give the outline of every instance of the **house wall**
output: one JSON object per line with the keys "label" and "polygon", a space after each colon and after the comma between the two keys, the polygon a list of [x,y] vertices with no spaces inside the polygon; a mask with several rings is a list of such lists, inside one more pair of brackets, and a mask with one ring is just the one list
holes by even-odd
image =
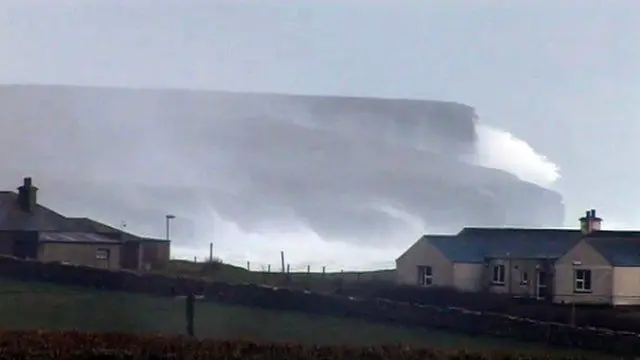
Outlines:
{"label": "house wall", "polygon": [[[39,249],[38,256],[38,260],[45,262],[66,262],[71,264],[95,267],[99,268],[116,269],[120,269],[120,244],[105,244],[83,243],[41,243]],[[96,254],[99,249],[106,249],[110,251],[109,259],[105,260],[97,258]]]}
{"label": "house wall", "polygon": [[[551,291],[552,285],[551,279],[553,270],[548,260],[540,259],[513,259],[506,258],[502,259],[491,259],[488,263],[484,270],[484,278],[483,282],[490,292],[506,294],[511,294],[515,296],[530,297],[538,297],[538,273],[541,272],[545,278],[543,280],[547,287],[547,291]],[[503,284],[493,282],[494,267],[502,264],[505,268],[505,280]]]}
{"label": "house wall", "polygon": [[35,259],[37,258],[39,242],[38,236],[38,232],[34,231],[16,231],[11,234],[13,238],[13,256],[23,259]]}
{"label": "house wall", "polygon": [[453,287],[461,291],[465,291],[476,292],[482,290],[483,277],[485,270],[484,264],[462,263],[453,263]]}
{"label": "house wall", "polygon": [[136,241],[127,241],[122,244],[120,252],[120,266],[124,269],[137,270],[141,269],[142,265],[142,246],[140,242]]}
{"label": "house wall", "polygon": [[612,301],[613,305],[640,305],[640,267],[613,267],[613,297]]}
{"label": "house wall", "polygon": [[12,256],[25,259],[33,259],[37,257],[38,239],[38,233],[35,231],[12,231],[0,231],[0,254]]}
{"label": "house wall", "polygon": [[168,262],[170,258],[170,242],[164,241],[144,241],[144,239],[141,243],[141,250],[142,254],[141,259],[143,266],[148,266],[153,267],[160,264]]}
{"label": "house wall", "polygon": [[396,260],[396,270],[397,282],[401,284],[414,285],[418,285],[418,266],[431,266],[433,273],[433,282],[432,286],[453,286],[453,263],[445,257],[431,244],[426,239],[421,239],[408,249],[401,257]]}
{"label": "house wall", "polygon": [[4,255],[13,256],[14,240],[12,235],[11,232],[0,232],[0,255]]}
{"label": "house wall", "polygon": [[[581,241],[556,262],[554,281],[555,292],[553,301],[557,303],[612,304],[613,282],[613,267],[608,263],[604,257],[584,241]],[[591,270],[591,283],[592,291],[587,293],[575,292],[575,286],[574,271],[578,269],[584,269]]]}

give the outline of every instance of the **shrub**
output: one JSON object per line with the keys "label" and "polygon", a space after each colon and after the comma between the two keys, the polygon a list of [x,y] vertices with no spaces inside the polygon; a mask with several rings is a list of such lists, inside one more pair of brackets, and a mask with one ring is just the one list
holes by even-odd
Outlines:
{"label": "shrub", "polygon": [[444,351],[429,349],[414,349],[402,346],[367,347],[363,348],[316,346],[304,346],[295,344],[273,343],[257,343],[245,341],[233,341],[199,340],[183,337],[123,334],[104,334],[73,332],[15,331],[1,331],[0,336],[0,359],[52,359],[67,360],[90,359],[176,359],[193,360],[197,359],[256,360],[304,360],[337,359],[388,360],[454,360],[511,360],[526,359],[530,360],[579,359],[578,357],[559,357],[523,355],[512,353],[474,353],[462,351]]}

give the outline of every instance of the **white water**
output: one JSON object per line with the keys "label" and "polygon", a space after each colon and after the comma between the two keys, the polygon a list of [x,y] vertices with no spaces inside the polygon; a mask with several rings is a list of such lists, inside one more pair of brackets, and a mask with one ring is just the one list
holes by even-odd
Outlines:
{"label": "white water", "polygon": [[[292,219],[287,231],[274,230],[257,233],[243,232],[235,223],[220,219],[211,206],[208,214],[204,215],[211,227],[203,230],[216,245],[214,255],[228,262],[244,266],[250,260],[252,269],[266,269],[270,263],[272,270],[280,268],[280,250],[285,251],[287,263],[291,264],[292,271],[304,271],[309,264],[313,271],[318,271],[324,266],[330,271],[361,269],[366,270],[395,267],[394,260],[413,242],[424,232],[429,231],[429,227],[418,217],[384,203],[374,203],[372,207],[406,224],[406,228],[396,233],[393,239],[389,239],[388,248],[368,247],[348,241],[350,239],[325,241],[312,230],[296,219]],[[544,187],[551,187],[560,176],[559,167],[544,156],[538,153],[526,142],[505,131],[486,125],[479,125],[478,131],[477,161],[479,165],[492,168],[502,169],[515,175],[522,180],[531,182]],[[174,255],[191,259],[197,255],[201,260],[208,256],[208,244],[203,244],[202,249],[176,248]]]}
{"label": "white water", "polygon": [[540,186],[550,188],[560,177],[560,171],[559,166],[544,156],[538,153],[526,142],[507,132],[491,126],[485,125],[480,125],[477,127],[478,139],[477,145],[478,157],[478,164],[487,167],[505,170],[515,175],[522,180],[534,183]]}

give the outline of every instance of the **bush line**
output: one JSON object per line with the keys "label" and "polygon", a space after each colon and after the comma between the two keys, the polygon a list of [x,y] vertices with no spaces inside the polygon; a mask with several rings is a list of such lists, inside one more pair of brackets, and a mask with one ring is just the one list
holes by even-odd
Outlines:
{"label": "bush line", "polygon": [[199,359],[254,360],[322,360],[326,359],[373,360],[514,360],[522,359],[533,360],[577,360],[585,357],[518,355],[513,353],[450,351],[427,349],[413,349],[405,346],[355,347],[325,346],[306,346],[282,343],[263,343],[240,341],[197,340],[183,337],[105,333],[105,334],[73,332],[19,331],[0,331],[0,359],[49,359],[68,360],[91,359],[127,359],[131,360],[154,359],[170,359],[193,360]]}

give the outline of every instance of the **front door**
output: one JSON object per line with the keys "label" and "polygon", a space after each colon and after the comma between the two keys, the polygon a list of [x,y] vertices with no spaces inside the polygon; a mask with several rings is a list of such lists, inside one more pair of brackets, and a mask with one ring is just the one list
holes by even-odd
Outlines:
{"label": "front door", "polygon": [[536,298],[539,299],[546,299],[548,295],[547,276],[547,275],[546,271],[538,271],[537,274],[537,279],[536,284],[537,282],[536,291]]}

